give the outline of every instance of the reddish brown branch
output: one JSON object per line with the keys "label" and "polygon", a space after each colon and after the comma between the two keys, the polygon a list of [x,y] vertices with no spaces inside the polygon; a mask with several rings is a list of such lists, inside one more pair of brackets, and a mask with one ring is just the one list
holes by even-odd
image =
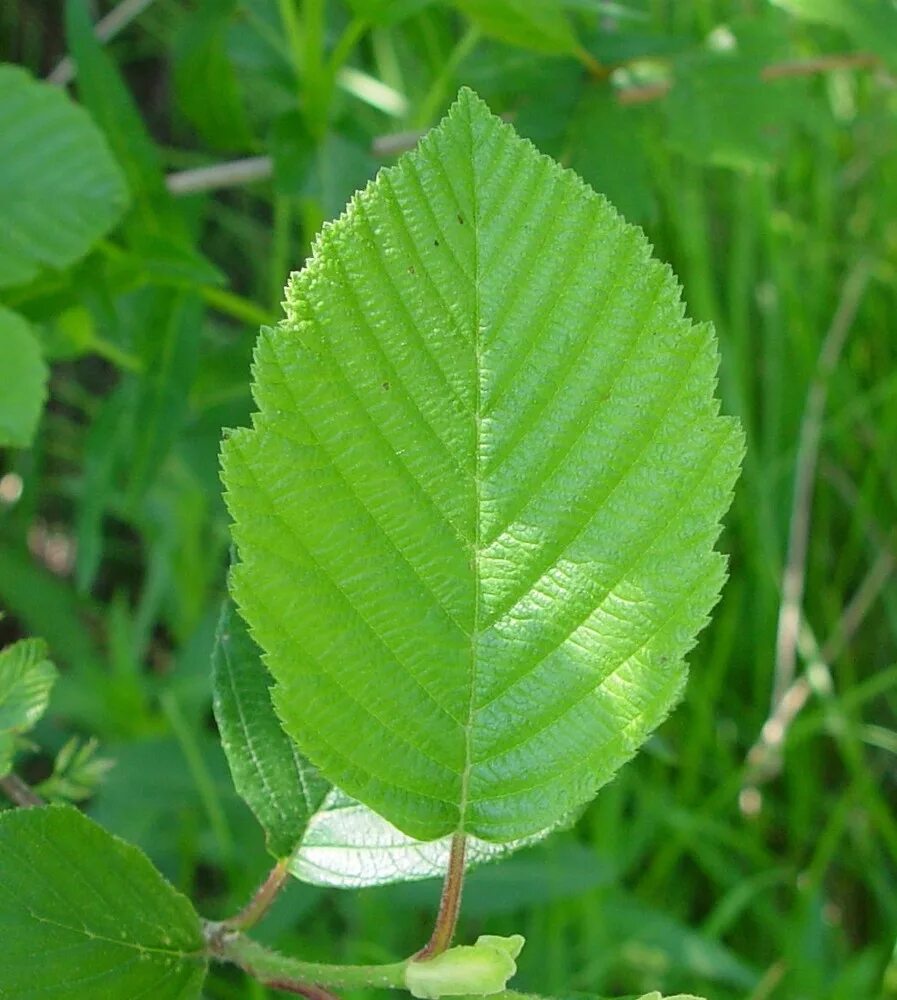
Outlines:
{"label": "reddish brown branch", "polygon": [[262,984],[269,988],[305,997],[309,1000],[338,1000],[336,995],[321,987],[314,985],[306,984],[283,979],[285,980],[266,980]]}
{"label": "reddish brown branch", "polygon": [[232,930],[246,930],[253,926],[265,915],[289,877],[289,858],[279,860],[247,905],[235,915],[224,922],[227,927]]}
{"label": "reddish brown branch", "polygon": [[4,777],[0,779],[0,789],[14,805],[23,808],[45,806],[44,800],[25,782],[14,773],[11,772]]}
{"label": "reddish brown branch", "polygon": [[[828,55],[805,60],[783,62],[763,67],[759,73],[759,81],[769,82],[781,79],[811,76],[842,69],[874,69],[881,65],[881,59],[874,54],[861,52]],[[647,103],[664,98],[673,87],[673,80],[664,80],[641,86],[626,87],[617,91],[617,102],[625,106]]]}
{"label": "reddish brown branch", "polygon": [[419,960],[435,957],[445,951],[452,943],[460,909],[465,869],[466,853],[466,836],[462,833],[456,833],[452,840],[448,868],[445,879],[438,913],[433,932],[429,941],[414,957]]}

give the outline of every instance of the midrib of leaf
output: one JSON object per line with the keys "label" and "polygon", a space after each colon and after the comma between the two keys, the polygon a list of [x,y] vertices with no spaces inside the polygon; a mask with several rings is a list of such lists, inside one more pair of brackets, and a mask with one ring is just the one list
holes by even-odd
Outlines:
{"label": "midrib of leaf", "polygon": [[[477,195],[476,146],[468,102],[466,119],[468,140],[470,145],[470,179],[473,216],[471,220],[474,262],[473,271],[473,324],[472,339],[475,377],[473,422],[474,460],[474,539],[473,548],[474,602],[473,607],[474,619],[470,642],[470,676],[467,719],[464,729],[464,757],[459,808],[458,833],[464,833],[469,796],[470,775],[472,768],[472,736],[476,713],[477,657],[480,627],[481,583],[481,539],[482,413],[482,359],[480,317],[481,310],[480,291],[479,205]],[[456,195],[459,211],[463,209]],[[446,177],[451,187],[451,182],[446,172]]]}

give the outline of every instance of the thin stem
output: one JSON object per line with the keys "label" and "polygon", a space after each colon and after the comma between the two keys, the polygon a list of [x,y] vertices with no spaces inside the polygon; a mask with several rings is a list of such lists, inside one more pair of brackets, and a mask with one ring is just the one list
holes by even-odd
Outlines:
{"label": "thin stem", "polygon": [[376,988],[393,989],[404,989],[407,961],[382,965],[336,965],[306,962],[273,951],[239,933],[234,933],[223,923],[206,923],[205,935],[209,951],[216,959],[237,965],[250,975],[267,985],[310,996],[310,990],[323,988],[352,989]]}
{"label": "thin stem", "polygon": [[[761,69],[759,75],[760,82],[770,82],[780,79],[813,76],[832,71],[854,69],[874,69],[882,64],[878,56],[868,53],[842,53],[811,59],[771,64]],[[622,88],[617,94],[617,101],[623,105],[633,105],[651,102],[665,97],[672,89],[673,81],[664,80],[644,85]]]}
{"label": "thin stem", "polygon": [[24,808],[37,807],[45,805],[45,801],[36,793],[32,789],[29,785],[12,771],[0,780],[0,789],[14,805]]}
{"label": "thin stem", "polygon": [[289,877],[289,858],[280,859],[247,905],[235,915],[224,922],[228,928],[237,931],[250,929],[266,914]]}
{"label": "thin stem", "polygon": [[165,691],[160,698],[160,704],[184,756],[186,764],[202,803],[222,856],[227,859],[232,858],[234,853],[234,842],[218,792],[201,753],[191,726],[187,724],[177,700],[171,691]]}
{"label": "thin stem", "polygon": [[331,83],[325,62],[326,28],[326,0],[304,0],[302,7],[302,70],[305,86],[307,118],[314,133],[323,136],[326,131],[329,111]]}
{"label": "thin stem", "polygon": [[[96,37],[102,42],[111,40],[149,7],[155,0],[124,0],[96,23],[94,30]],[[77,70],[74,60],[67,54],[57,65],[46,78],[49,83],[61,86],[65,86],[73,80]]]}
{"label": "thin stem", "polygon": [[267,180],[273,175],[273,162],[270,156],[255,156],[218,164],[169,173],[166,179],[166,187],[172,195],[181,196],[259,181]]}
{"label": "thin stem", "polygon": [[808,392],[800,428],[786,561],[782,581],[782,592],[777,629],[774,685],[771,702],[772,714],[794,680],[798,636],[803,598],[812,503],[822,427],[830,380],[859,307],[871,275],[870,263],[863,259],[845,281],[839,303],[818,357],[816,372]]}
{"label": "thin stem", "polygon": [[773,64],[764,68],[760,75],[764,81],[790,77],[800,77],[844,69],[874,69],[882,63],[880,59],[875,53],[859,53],[833,54],[809,59]]}
{"label": "thin stem", "polygon": [[254,326],[269,325],[277,321],[277,315],[252,301],[223,289],[212,286],[200,286],[199,292],[204,301],[210,306],[225,315]]}
{"label": "thin stem", "polygon": [[466,847],[466,836],[462,833],[456,833],[452,841],[448,868],[445,879],[438,913],[433,932],[429,941],[415,956],[416,961],[434,957],[445,951],[452,943],[460,909],[465,869]]}

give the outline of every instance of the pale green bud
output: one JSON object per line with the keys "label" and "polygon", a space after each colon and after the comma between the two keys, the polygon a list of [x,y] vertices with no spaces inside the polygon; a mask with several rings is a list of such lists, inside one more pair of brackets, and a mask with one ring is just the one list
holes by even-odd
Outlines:
{"label": "pale green bud", "polygon": [[521,935],[506,937],[484,935],[479,937],[474,945],[454,947],[433,958],[409,962],[405,972],[406,989],[419,1000],[438,1000],[443,996],[478,995],[489,995],[503,991],[508,981],[516,973],[516,961],[525,941]]}

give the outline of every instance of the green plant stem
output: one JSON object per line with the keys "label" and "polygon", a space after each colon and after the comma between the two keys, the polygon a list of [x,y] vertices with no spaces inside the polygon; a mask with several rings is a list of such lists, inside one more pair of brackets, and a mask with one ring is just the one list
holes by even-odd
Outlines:
{"label": "green plant stem", "polygon": [[171,691],[164,691],[160,697],[160,704],[180,746],[188,768],[206,812],[210,824],[222,855],[227,859],[232,858],[234,853],[234,843],[218,793],[191,728],[187,723],[174,696]]}
{"label": "green plant stem", "polygon": [[358,42],[369,26],[367,19],[359,16],[351,20],[338,40],[329,58],[328,67],[331,78],[334,79]]}
{"label": "green plant stem", "polygon": [[274,952],[242,934],[231,932],[224,923],[206,923],[205,934],[210,954],[219,960],[237,965],[254,978],[265,984],[309,996],[314,987],[350,989],[378,988],[387,989],[404,989],[406,961],[382,965],[334,965],[306,962]]}
{"label": "green plant stem", "polygon": [[429,126],[447,101],[448,94],[452,87],[458,67],[476,46],[482,37],[479,29],[471,25],[458,41],[439,72],[421,103],[414,119],[416,125],[421,128]]}
{"label": "green plant stem", "polygon": [[321,138],[326,131],[330,99],[329,73],[325,63],[326,23],[326,0],[304,0],[302,7],[302,73],[304,77],[307,118],[313,133]]}
{"label": "green plant stem", "polygon": [[277,321],[277,316],[252,301],[230,292],[213,286],[201,286],[198,290],[204,301],[214,309],[235,319],[243,321],[253,326],[272,324]]}
{"label": "green plant stem", "polygon": [[249,902],[244,908],[232,917],[224,922],[231,930],[247,930],[256,924],[265,915],[289,877],[289,868],[290,858],[282,858],[275,866]]}
{"label": "green plant stem", "polygon": [[449,948],[452,942],[460,909],[465,869],[466,851],[466,836],[462,833],[456,833],[452,841],[448,868],[445,879],[438,913],[433,932],[429,941],[414,957],[419,960],[435,957]]}

